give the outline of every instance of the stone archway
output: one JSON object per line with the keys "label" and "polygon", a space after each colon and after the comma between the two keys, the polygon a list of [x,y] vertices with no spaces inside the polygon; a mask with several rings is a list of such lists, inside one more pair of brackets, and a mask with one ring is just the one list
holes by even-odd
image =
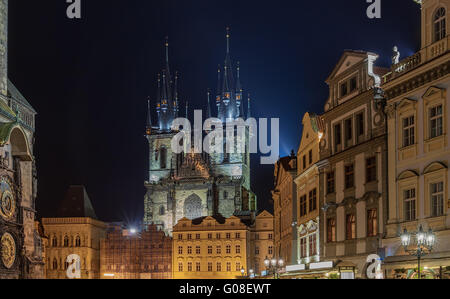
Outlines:
{"label": "stone archway", "polygon": [[202,217],[203,215],[202,201],[200,197],[196,194],[192,194],[185,200],[184,205],[184,217],[191,220]]}
{"label": "stone archway", "polygon": [[26,161],[32,161],[32,157],[30,153],[27,137],[23,131],[20,127],[14,127],[11,131],[9,138],[10,143],[11,147],[11,153],[13,157],[19,157],[21,160]]}

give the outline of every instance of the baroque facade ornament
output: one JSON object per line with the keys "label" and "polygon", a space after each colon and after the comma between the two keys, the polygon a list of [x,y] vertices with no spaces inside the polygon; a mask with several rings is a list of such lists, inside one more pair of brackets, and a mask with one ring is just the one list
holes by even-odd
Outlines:
{"label": "baroque facade ornament", "polygon": [[1,241],[1,249],[2,261],[4,265],[7,269],[10,269],[14,264],[16,257],[16,244],[14,239],[11,234],[7,233],[6,233],[2,236]]}

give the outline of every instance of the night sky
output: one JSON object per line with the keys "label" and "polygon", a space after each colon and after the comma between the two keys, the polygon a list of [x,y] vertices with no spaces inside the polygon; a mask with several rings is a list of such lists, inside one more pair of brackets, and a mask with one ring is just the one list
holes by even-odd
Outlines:
{"label": "night sky", "polygon": [[[146,1],[138,0],[82,0],[83,12],[81,21],[66,18],[66,0],[47,0],[43,1],[13,0],[9,2],[9,77],[38,112],[35,150],[39,178],[37,206],[40,218],[55,216],[57,208],[70,184],[85,184],[98,216],[105,221],[139,221],[143,216],[144,181],[148,179],[148,145],[144,137],[146,114],[146,97],[156,97],[156,78],[164,63],[163,41],[165,36],[170,38],[171,69],[181,72],[180,93],[182,105],[188,99],[192,108],[205,109],[206,89],[216,89],[217,65],[223,63],[226,48],[225,27],[231,26],[231,51],[234,62],[241,61],[241,75],[245,93],[252,93],[254,117],[281,118],[280,142],[281,155],[288,155],[292,149],[297,150],[301,136],[301,120],[306,111],[321,113],[329,92],[325,81],[345,49],[366,50],[381,54],[378,65],[389,66],[393,45],[398,45],[403,58],[412,54],[420,47],[420,7],[411,0],[382,0],[382,19],[372,21],[366,17],[366,0],[329,1],[177,0]],[[273,186],[273,166],[260,166],[258,156],[252,158],[252,185],[259,198],[259,206],[270,210],[271,190]]]}

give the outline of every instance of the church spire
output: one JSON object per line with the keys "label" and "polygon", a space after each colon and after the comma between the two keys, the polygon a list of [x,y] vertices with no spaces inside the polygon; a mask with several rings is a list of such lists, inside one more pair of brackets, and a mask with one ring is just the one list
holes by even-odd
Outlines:
{"label": "church spire", "polygon": [[207,95],[207,116],[209,118],[207,119],[212,118],[211,108],[210,103],[210,91],[208,88]]}
{"label": "church spire", "polygon": [[150,97],[148,97],[147,106],[148,106],[147,113],[147,120],[146,133],[147,135],[151,135],[152,131],[152,125],[151,110],[151,106]]}
{"label": "church spire", "polygon": [[189,111],[189,103],[190,102],[186,101],[186,105],[185,118],[188,119]]}
{"label": "church spire", "polygon": [[251,112],[251,98],[249,93],[248,96],[248,101],[247,99],[248,103],[247,114],[247,119],[248,119],[252,117]]}

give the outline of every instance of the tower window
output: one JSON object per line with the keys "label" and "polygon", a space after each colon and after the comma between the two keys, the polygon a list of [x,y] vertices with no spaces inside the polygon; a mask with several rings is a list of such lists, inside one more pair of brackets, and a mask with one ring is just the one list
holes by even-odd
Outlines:
{"label": "tower window", "polygon": [[160,151],[160,169],[166,169],[167,167],[167,149],[165,148],[161,148]]}
{"label": "tower window", "polygon": [[445,8],[441,7],[437,11],[434,16],[433,23],[434,21],[434,42],[436,42],[442,39],[446,36],[446,12]]}

